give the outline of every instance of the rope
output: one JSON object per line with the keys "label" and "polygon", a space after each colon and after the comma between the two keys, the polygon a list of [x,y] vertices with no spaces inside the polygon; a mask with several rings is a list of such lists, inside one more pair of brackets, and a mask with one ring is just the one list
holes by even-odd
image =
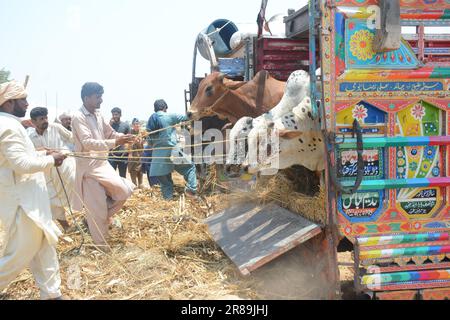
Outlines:
{"label": "rope", "polygon": [[208,36],[208,37],[216,33],[218,33],[224,29],[227,25],[231,23],[231,21],[228,21],[227,23],[220,28],[218,28],[212,32],[206,35]]}
{"label": "rope", "polygon": [[[162,131],[167,130],[173,128],[182,126],[192,122],[196,120],[189,120],[184,122],[183,122],[170,126],[160,129],[149,132],[144,133],[140,135],[140,137],[145,138],[153,134],[158,133]],[[111,151],[110,149],[109,153],[123,153],[127,151],[121,150],[117,150],[117,148],[121,147],[121,145],[117,145],[119,146],[115,146]],[[55,149],[53,150],[58,151],[62,150],[64,149],[57,150],[59,149]],[[159,140],[166,140],[164,139],[156,139]]]}
{"label": "rope", "polygon": [[[98,225],[94,220],[93,222],[95,226],[101,235],[102,238],[106,245],[110,250],[110,252],[109,253],[105,252],[100,249],[100,251],[109,256],[120,266],[131,276],[137,280],[142,280],[142,279],[135,277],[133,273],[127,269],[127,267],[117,259],[114,257],[113,253],[112,248],[103,235],[100,231],[100,229]],[[72,188],[72,192],[76,195],[81,202],[87,213],[90,214],[89,210],[87,206],[80,195]],[[99,250],[100,246],[99,246],[94,243],[93,242],[93,247]]]}
{"label": "rope", "polygon": [[187,120],[189,121],[181,122],[177,124],[160,129],[148,132],[142,134],[142,137],[148,137],[150,135],[161,132],[165,130],[167,130],[173,128],[182,126],[192,122],[196,120]]}
{"label": "rope", "polygon": [[[72,155],[68,155],[68,156],[76,158],[85,159],[97,160],[106,161],[110,160],[118,162],[137,163],[141,163],[142,161],[140,160],[144,159],[144,160],[148,159],[152,160],[153,159],[161,159],[172,160],[183,159],[188,160],[184,157],[128,157],[124,156],[122,157],[118,156],[113,158],[104,157],[84,156]],[[220,155],[216,155],[204,156],[203,155],[197,156],[190,156],[193,158],[206,158],[225,157],[228,155],[226,154],[218,154]],[[151,164],[167,164],[167,162],[157,162],[151,161]],[[129,160],[131,159],[137,159],[135,160]]]}
{"label": "rope", "polygon": [[[77,248],[78,254],[80,253],[81,249],[85,242],[85,237],[86,233],[84,231],[78,223],[72,210],[70,202],[70,198],[67,191],[66,186],[63,179],[61,175],[58,167],[55,167],[65,195],[70,213],[73,220],[76,225],[82,236],[82,241],[79,247]],[[83,200],[73,188],[71,188],[71,190],[79,199],[82,203],[86,210],[87,211],[89,211],[86,205]],[[93,221],[97,229],[101,235],[103,239],[104,242],[107,243],[106,239],[103,236],[100,231],[100,229],[95,221]],[[57,195],[62,205],[63,202],[57,193]],[[56,187],[54,182],[52,179],[52,183],[54,186],[56,192]],[[98,249],[99,248],[98,246],[94,244],[94,247]],[[66,253],[68,253],[73,250],[75,250],[75,248],[70,250]],[[108,248],[112,249],[111,247]]]}
{"label": "rope", "polygon": [[[77,249],[76,247],[77,254],[80,254],[80,251],[85,242],[85,235],[84,231],[78,223],[75,218],[75,216],[72,210],[69,197],[63,180],[58,167],[55,167],[57,173],[63,189],[67,202],[70,214],[74,222],[82,237],[82,239],[81,243]],[[73,250],[75,250],[75,248],[67,252],[68,253]],[[62,203],[61,199],[60,200]]]}
{"label": "rope", "polygon": [[[68,155],[72,155],[93,154],[102,154],[107,153],[111,154],[118,153],[123,153],[142,152],[146,151],[165,150],[169,150],[179,148],[184,148],[201,146],[206,145],[217,144],[221,144],[226,142],[237,141],[244,141],[248,139],[246,138],[238,138],[240,139],[231,140],[229,139],[216,141],[204,142],[200,143],[181,146],[165,147],[161,147],[142,149],[128,149],[113,151],[114,149],[110,151],[94,151],[74,152],[68,153]],[[55,149],[52,150],[58,151],[59,150]],[[59,149],[62,150],[68,150],[66,149]]]}

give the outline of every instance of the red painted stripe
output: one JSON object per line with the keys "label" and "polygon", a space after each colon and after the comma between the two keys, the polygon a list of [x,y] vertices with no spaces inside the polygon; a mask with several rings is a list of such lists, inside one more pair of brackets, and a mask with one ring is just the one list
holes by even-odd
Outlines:
{"label": "red painted stripe", "polygon": [[440,178],[431,178],[429,179],[430,183],[429,187],[443,187],[450,186],[450,177],[444,177]]}
{"label": "red painted stripe", "polygon": [[450,143],[450,136],[442,136],[438,137],[429,137],[429,141],[430,141],[429,145],[431,146],[444,145],[449,145]]}
{"label": "red painted stripe", "polygon": [[438,251],[442,254],[450,253],[450,246],[446,245],[448,246],[442,246],[440,250]]}
{"label": "red painted stripe", "polygon": [[421,273],[420,272],[420,277],[419,281],[434,280],[445,280],[450,278],[449,273],[449,272],[441,270],[435,270],[437,271],[432,271]]}
{"label": "red painted stripe", "polygon": [[449,240],[450,236],[448,233],[442,233],[439,238],[438,241],[444,241]]}
{"label": "red painted stripe", "polygon": [[404,19],[423,20],[430,20],[439,19],[444,15],[443,11],[440,11],[436,12],[431,12],[411,13],[407,13],[401,14],[401,18]]}

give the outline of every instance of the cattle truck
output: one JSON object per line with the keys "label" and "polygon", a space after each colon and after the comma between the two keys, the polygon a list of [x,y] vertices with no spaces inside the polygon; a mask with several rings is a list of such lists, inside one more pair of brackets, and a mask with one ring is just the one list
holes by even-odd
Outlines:
{"label": "cattle truck", "polygon": [[[450,124],[450,3],[444,0],[310,0],[307,8],[291,13],[285,18],[287,35],[294,41],[302,41],[309,49],[308,63],[311,80],[311,94],[316,116],[321,118],[321,128],[326,148],[325,185],[326,221],[318,229],[309,227],[293,242],[285,241],[272,256],[246,251],[250,257],[259,256],[251,264],[240,261],[240,272],[247,273],[296,246],[310,246],[314,255],[324,257],[318,267],[326,281],[327,298],[337,298],[341,296],[337,251],[338,245],[346,241],[353,250],[354,291],[374,299],[450,299],[450,139],[448,135]],[[242,215],[233,219],[231,227],[225,220],[219,228],[221,246],[225,251],[237,245],[230,238],[237,224],[246,225]],[[273,39],[257,38],[254,47],[256,66],[271,67],[276,58],[262,60],[261,53]],[[242,248],[256,250],[254,243],[242,243]],[[252,217],[253,227],[258,219],[253,212]],[[303,64],[303,56],[293,63]],[[275,219],[272,214],[265,212],[269,219]],[[236,256],[228,255],[236,264]]]}
{"label": "cattle truck", "polygon": [[[311,0],[309,6],[311,96],[317,102],[316,107],[327,148],[326,185],[327,222],[324,228],[329,256],[329,278],[338,282],[336,254],[338,239],[346,238],[353,246],[354,268],[354,287],[357,293],[364,293],[375,299],[448,299],[450,295],[450,183],[449,172],[450,68],[450,3],[443,0]],[[304,25],[306,20],[292,16],[293,24]],[[321,70],[319,78],[314,71],[318,66]]]}

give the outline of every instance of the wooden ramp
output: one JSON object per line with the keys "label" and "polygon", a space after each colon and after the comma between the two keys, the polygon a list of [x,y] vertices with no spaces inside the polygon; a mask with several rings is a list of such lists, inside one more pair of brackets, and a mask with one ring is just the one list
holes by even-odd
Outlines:
{"label": "wooden ramp", "polygon": [[264,205],[253,203],[247,203],[234,206],[206,219],[205,222],[208,226],[209,231],[213,238],[226,254],[236,265],[243,275],[248,275],[253,271],[278,257],[284,253],[318,235],[321,231],[321,227],[302,217],[274,204]]}

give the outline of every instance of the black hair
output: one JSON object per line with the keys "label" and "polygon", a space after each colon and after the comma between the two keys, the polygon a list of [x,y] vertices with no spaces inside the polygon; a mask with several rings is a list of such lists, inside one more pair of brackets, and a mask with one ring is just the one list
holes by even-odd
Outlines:
{"label": "black hair", "polygon": [[82,87],[81,94],[81,98],[84,102],[84,98],[87,97],[97,94],[101,95],[104,93],[104,89],[103,88],[100,84],[93,82],[87,82],[89,83],[85,83]]}
{"label": "black hair", "polygon": [[116,107],[112,109],[111,112],[112,113],[117,113],[121,115],[122,114],[122,110],[120,108]]}
{"label": "black hair", "polygon": [[30,115],[31,119],[35,120],[39,117],[43,116],[47,116],[48,114],[48,109],[43,107],[36,107],[31,110]]}
{"label": "black hair", "polygon": [[168,106],[164,99],[159,99],[154,102],[154,111],[156,112],[161,111],[168,108]]}

